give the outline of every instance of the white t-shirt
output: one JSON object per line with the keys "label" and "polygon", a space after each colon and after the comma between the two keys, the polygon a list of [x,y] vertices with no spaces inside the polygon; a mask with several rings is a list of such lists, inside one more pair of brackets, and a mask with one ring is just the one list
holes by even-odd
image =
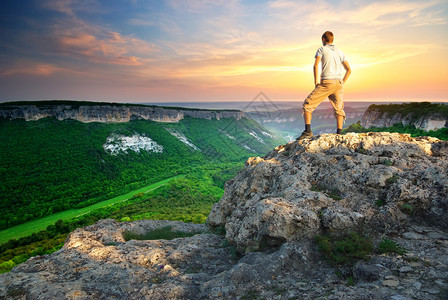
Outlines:
{"label": "white t-shirt", "polygon": [[321,58],[322,67],[321,78],[322,80],[329,79],[334,79],[339,80],[343,78],[343,71],[344,69],[342,63],[347,60],[343,52],[336,47],[336,46],[332,44],[328,44],[321,47],[317,50],[315,57],[316,59],[319,55]]}

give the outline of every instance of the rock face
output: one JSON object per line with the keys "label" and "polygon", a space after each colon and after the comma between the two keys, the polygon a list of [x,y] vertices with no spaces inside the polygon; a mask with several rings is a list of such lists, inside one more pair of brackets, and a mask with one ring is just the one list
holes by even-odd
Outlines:
{"label": "rock face", "polygon": [[240,111],[215,111],[187,109],[174,109],[151,106],[127,106],[121,105],[117,106],[109,105],[84,105],[79,106],[71,105],[19,105],[10,104],[4,105],[0,108],[0,118],[13,119],[37,120],[47,117],[54,117],[59,120],[74,119],[83,122],[128,122],[133,119],[137,118],[161,122],[178,122],[186,117],[210,119],[232,118],[239,119],[244,118],[244,113]]}
{"label": "rock face", "polygon": [[373,127],[389,127],[395,124],[400,123],[404,125],[413,125],[417,128],[422,129],[426,131],[435,130],[446,127],[448,127],[448,119],[445,114],[438,113],[426,114],[422,116],[415,118],[413,113],[405,114],[399,113],[390,114],[386,113],[380,108],[371,109],[369,108],[362,117],[361,121],[361,125],[366,128]]}
{"label": "rock face", "polygon": [[[286,262],[289,266],[288,271],[299,271],[305,276],[313,273],[311,265],[307,264],[310,250],[306,244],[286,244],[276,253],[253,253],[240,259],[232,255],[223,236],[205,233],[206,225],[186,224],[180,222],[143,220],[130,223],[121,223],[111,220],[103,220],[94,225],[76,230],[70,234],[62,249],[50,255],[32,258],[9,273],[0,275],[0,299],[10,298],[21,299],[200,299],[228,298],[232,295],[244,295],[249,293],[252,288],[261,289],[267,284],[273,284],[277,280],[286,280],[283,269]],[[190,232],[203,232],[190,237],[171,240],[133,240],[126,242],[123,236],[123,232],[143,233],[170,225],[175,231]]]}
{"label": "rock face", "polygon": [[[292,299],[444,299],[448,296],[447,171],[448,144],[433,138],[411,138],[407,135],[383,133],[323,135],[278,147],[263,158],[250,158],[244,169],[232,180],[226,183],[226,191],[222,199],[213,208],[206,225],[166,221],[142,220],[131,222],[117,222],[113,220],[102,220],[93,225],[75,230],[68,237],[62,249],[50,255],[35,257],[16,267],[9,273],[0,275],[0,299]],[[350,230],[369,234],[375,244],[384,237],[393,239],[408,251],[403,255],[371,255],[369,261],[360,261],[348,269],[352,277],[349,282],[337,276],[336,268],[322,259],[313,238],[322,232],[337,235]],[[198,233],[190,237],[167,240],[124,240],[125,231],[140,234],[170,225],[176,231]],[[210,227],[225,226],[226,236],[211,233]]]}
{"label": "rock face", "polygon": [[246,252],[257,250],[265,244],[276,244],[288,241],[297,241],[307,237],[312,237],[319,233],[329,232],[334,234],[361,229],[365,232],[390,232],[398,229],[403,224],[411,220],[424,220],[444,230],[448,229],[448,173],[448,142],[428,137],[413,139],[408,134],[388,133],[372,133],[360,134],[350,133],[345,135],[326,134],[278,147],[264,157],[249,158],[245,167],[235,178],[227,182],[225,192],[220,202],[214,205],[207,221],[212,227],[225,226],[227,239]]}
{"label": "rock face", "polygon": [[126,242],[123,237],[123,231],[143,233],[170,225],[176,230],[186,232],[201,232],[207,229],[205,225],[185,224],[179,222],[142,220],[129,223],[121,223],[111,220],[102,220],[94,225],[79,229],[70,234],[63,248],[53,254],[31,258],[8,273],[0,275],[0,299],[292,299],[445,299],[448,286],[447,278],[448,270],[448,235],[434,228],[413,226],[406,233],[415,238],[395,237],[398,242],[411,251],[404,256],[377,256],[366,262],[359,262],[353,268],[353,286],[347,286],[346,281],[336,276],[336,270],[320,259],[317,249],[309,240],[286,242],[274,251],[262,252],[251,252],[240,258],[227,243],[223,236],[207,233],[199,233],[191,237],[171,240],[131,240]]}

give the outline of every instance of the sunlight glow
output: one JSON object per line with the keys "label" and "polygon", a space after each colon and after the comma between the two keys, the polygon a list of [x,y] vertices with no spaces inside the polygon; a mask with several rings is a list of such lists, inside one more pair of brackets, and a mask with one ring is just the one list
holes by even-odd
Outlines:
{"label": "sunlight glow", "polygon": [[47,0],[37,3],[33,10],[3,10],[3,20],[18,20],[25,17],[34,22],[10,26],[0,48],[0,57],[3,63],[0,69],[0,101],[27,99],[79,99],[127,101],[160,101],[247,100],[260,91],[265,91],[274,99],[302,99],[313,89],[312,67],[316,50],[321,46],[320,36],[326,29],[335,32],[335,44],[345,53],[352,68],[352,74],[346,86],[347,99],[447,100],[448,72],[448,56],[441,55],[448,46],[448,40],[440,38],[448,35],[448,2],[440,0],[424,1],[397,0],[389,1],[350,1],[338,2],[326,0],[317,2],[276,0],[247,3],[243,1],[165,1],[155,2],[133,1],[131,5],[123,7],[105,0],[77,1],[72,0],[62,1]]}

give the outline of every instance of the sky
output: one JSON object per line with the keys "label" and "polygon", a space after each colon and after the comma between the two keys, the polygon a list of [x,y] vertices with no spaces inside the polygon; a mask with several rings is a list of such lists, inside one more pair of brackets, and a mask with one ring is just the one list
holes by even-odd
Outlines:
{"label": "sky", "polygon": [[59,99],[127,102],[250,101],[261,91],[272,100],[302,101],[314,89],[312,68],[316,51],[321,45],[321,35],[327,30],[333,31],[335,37],[334,44],[344,52],[352,69],[352,74],[344,88],[344,99],[355,101],[448,101],[448,0],[393,0],[389,1],[333,0],[292,1],[286,0],[254,1],[250,0],[3,0],[0,7],[0,101]]}

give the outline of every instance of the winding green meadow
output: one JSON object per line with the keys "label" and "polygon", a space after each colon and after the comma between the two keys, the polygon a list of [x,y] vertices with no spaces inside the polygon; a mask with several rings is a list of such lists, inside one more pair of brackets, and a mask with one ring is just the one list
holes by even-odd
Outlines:
{"label": "winding green meadow", "polygon": [[67,220],[78,217],[93,211],[122,202],[127,201],[137,194],[146,193],[158,188],[177,178],[183,177],[185,175],[178,175],[173,177],[172,177],[124,194],[89,206],[77,209],[72,209],[60,212],[38,219],[33,220],[19,225],[14,226],[4,230],[0,231],[0,244],[6,242],[11,239],[16,239],[27,236],[45,229],[49,226],[54,224],[59,220]]}

